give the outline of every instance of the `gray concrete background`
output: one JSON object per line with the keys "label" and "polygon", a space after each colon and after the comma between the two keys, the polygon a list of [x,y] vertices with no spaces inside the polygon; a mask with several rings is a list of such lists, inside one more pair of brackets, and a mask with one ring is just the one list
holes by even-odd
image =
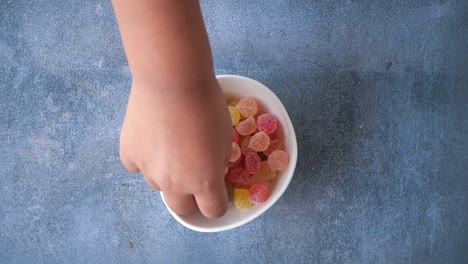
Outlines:
{"label": "gray concrete background", "polygon": [[299,146],[299,159],[296,172],[289,188],[279,202],[260,218],[235,230],[214,234],[192,232],[173,220],[156,192],[149,190],[141,176],[128,174],[120,164],[118,156],[118,136],[129,90],[130,76],[110,3],[104,0],[24,1],[1,0],[0,9],[0,263],[468,263],[468,40],[468,2],[463,0],[315,1],[298,0],[242,1],[202,1],[218,74],[239,74],[257,79],[273,89],[284,103],[296,128]]}

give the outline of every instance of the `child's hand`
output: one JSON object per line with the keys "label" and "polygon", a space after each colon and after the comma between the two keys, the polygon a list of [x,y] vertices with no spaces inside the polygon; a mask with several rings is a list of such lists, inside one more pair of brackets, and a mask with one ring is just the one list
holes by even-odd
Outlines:
{"label": "child's hand", "polygon": [[134,84],[129,99],[128,106],[120,138],[120,151],[121,159],[126,168],[133,172],[141,171],[149,185],[154,189],[162,191],[169,207],[177,214],[185,214],[198,208],[207,217],[219,217],[225,213],[227,206],[227,195],[224,180],[224,174],[231,149],[231,123],[224,97],[218,86],[216,80],[210,80],[211,84],[187,89],[152,89],[155,87],[144,87]]}

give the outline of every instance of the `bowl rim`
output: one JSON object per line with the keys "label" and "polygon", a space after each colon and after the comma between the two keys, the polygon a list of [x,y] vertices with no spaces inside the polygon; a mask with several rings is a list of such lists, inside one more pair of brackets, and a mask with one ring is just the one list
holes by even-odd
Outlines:
{"label": "bowl rim", "polygon": [[215,227],[202,227],[189,223],[170,209],[165,200],[162,192],[160,192],[161,197],[166,207],[174,219],[184,226],[192,230],[200,232],[218,232],[225,231],[239,227],[252,221],[263,214],[275,204],[281,198],[288,187],[293,177],[297,163],[298,149],[296,136],[294,128],[288,113],[281,101],[267,86],[256,80],[244,76],[227,74],[223,74],[221,75],[216,75],[216,80],[225,79],[241,79],[245,81],[251,82],[262,89],[265,92],[275,101],[275,104],[279,106],[279,110],[283,113],[287,120],[287,124],[285,125],[290,133],[291,139],[291,147],[290,160],[291,172],[286,181],[280,188],[276,196],[268,202],[268,204],[255,213],[237,222]]}

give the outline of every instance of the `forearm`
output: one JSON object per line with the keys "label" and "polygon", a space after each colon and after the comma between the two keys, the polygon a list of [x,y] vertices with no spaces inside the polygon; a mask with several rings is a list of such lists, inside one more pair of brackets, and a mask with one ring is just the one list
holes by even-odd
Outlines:
{"label": "forearm", "polygon": [[171,0],[113,0],[113,4],[130,68],[135,86],[150,87],[155,90],[162,89],[190,89],[211,82],[214,78],[213,64],[207,35],[204,25],[198,1],[194,0],[175,1]]}

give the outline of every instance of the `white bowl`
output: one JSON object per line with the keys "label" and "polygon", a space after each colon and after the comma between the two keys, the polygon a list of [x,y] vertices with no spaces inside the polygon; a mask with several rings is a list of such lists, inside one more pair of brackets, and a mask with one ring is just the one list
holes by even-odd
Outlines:
{"label": "white bowl", "polygon": [[281,171],[267,201],[263,204],[255,205],[250,208],[241,210],[235,207],[233,203],[229,205],[228,209],[225,215],[219,218],[211,219],[206,218],[199,212],[195,212],[191,214],[180,216],[176,214],[169,208],[164,200],[163,193],[160,194],[166,206],[174,218],[181,224],[190,229],[201,232],[218,232],[227,230],[241,226],[255,219],[275,204],[285,191],[292,179],[297,161],[297,142],[293,126],[287,112],[278,97],[268,88],[259,82],[249,78],[235,75],[218,75],[217,79],[226,98],[231,98],[254,97],[263,108],[259,109],[263,112],[268,112],[273,114],[277,117],[280,124],[277,134],[283,141],[285,147],[285,151],[290,154],[290,160],[287,168]]}

